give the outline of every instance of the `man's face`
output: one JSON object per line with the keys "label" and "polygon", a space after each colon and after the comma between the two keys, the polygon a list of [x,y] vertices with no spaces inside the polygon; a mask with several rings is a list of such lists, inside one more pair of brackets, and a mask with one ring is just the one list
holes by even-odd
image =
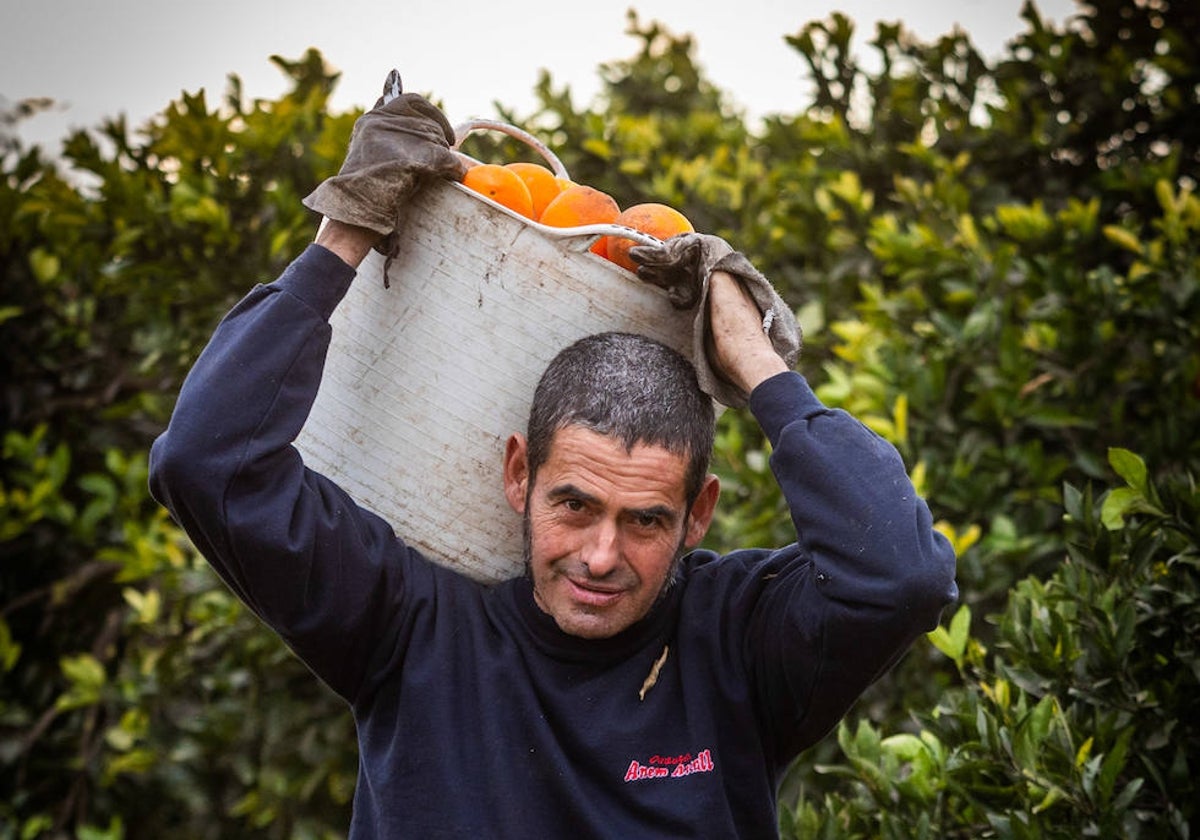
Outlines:
{"label": "man's face", "polygon": [[509,441],[505,467],[506,491],[511,505],[526,516],[528,559],[538,606],[553,617],[564,632],[587,638],[603,638],[619,633],[646,615],[666,586],[680,551],[698,544],[707,529],[718,492],[716,479],[710,475],[690,512],[685,497],[686,458],[656,446],[637,445],[628,453],[620,441],[574,425],[558,431],[532,488],[528,487],[523,437],[515,436]]}

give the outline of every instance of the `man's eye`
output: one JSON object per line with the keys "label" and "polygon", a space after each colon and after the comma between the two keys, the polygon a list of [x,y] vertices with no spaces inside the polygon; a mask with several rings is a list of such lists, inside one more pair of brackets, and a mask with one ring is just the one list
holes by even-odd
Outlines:
{"label": "man's eye", "polygon": [[651,514],[640,514],[635,517],[635,524],[640,528],[649,529],[657,527],[660,523],[660,519],[657,515]]}
{"label": "man's eye", "polygon": [[584,503],[577,499],[566,499],[563,503],[568,510],[574,512],[582,512],[585,508]]}

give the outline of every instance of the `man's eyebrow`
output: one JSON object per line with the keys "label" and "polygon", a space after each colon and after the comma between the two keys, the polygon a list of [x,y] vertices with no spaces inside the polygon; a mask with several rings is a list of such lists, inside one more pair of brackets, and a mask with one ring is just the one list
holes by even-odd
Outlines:
{"label": "man's eyebrow", "polygon": [[551,501],[570,498],[590,503],[598,502],[598,498],[592,494],[586,492],[571,483],[565,483],[549,489],[547,496]]}
{"label": "man's eyebrow", "polygon": [[[599,502],[598,497],[585,491],[570,482],[550,488],[547,493],[547,497],[552,501],[557,501],[565,499],[575,499],[588,504],[594,504]],[[632,508],[621,511],[625,515],[639,518],[644,517],[652,517],[664,520],[669,524],[673,524],[678,518],[678,512],[670,506],[661,504],[642,508]]]}

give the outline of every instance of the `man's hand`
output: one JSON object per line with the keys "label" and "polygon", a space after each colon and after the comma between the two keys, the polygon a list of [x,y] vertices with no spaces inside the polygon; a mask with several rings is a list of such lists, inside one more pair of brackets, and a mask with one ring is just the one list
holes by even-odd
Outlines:
{"label": "man's hand", "polygon": [[339,174],[328,179],[303,200],[304,205],[332,220],[373,231],[381,237],[391,234],[396,228],[403,207],[410,197],[428,180],[438,177],[459,180],[467,165],[450,147],[455,138],[453,129],[441,111],[421,96],[414,94],[401,94],[385,103],[381,102],[358,119],[353,130],[347,155]]}
{"label": "man's hand", "polygon": [[[655,246],[634,246],[629,252],[643,281],[662,287],[675,308],[688,309],[695,307],[693,359],[701,389],[729,408],[745,406],[752,388],[771,375],[792,368],[800,351],[803,337],[792,310],[748,259],[718,236],[685,232]],[[718,277],[723,278],[718,288],[714,287]]]}
{"label": "man's hand", "polygon": [[733,253],[733,248],[725,241],[717,236],[694,233],[673,236],[658,246],[636,245],[629,250],[630,257],[637,265],[638,279],[665,289],[673,306],[678,309],[691,309],[703,299],[707,279],[719,261]]}
{"label": "man's hand", "polygon": [[717,270],[710,275],[708,301],[710,357],[720,374],[744,393],[749,394],[761,382],[790,368],[776,351],[763,325],[763,316],[755,300],[741,282],[725,271]]}

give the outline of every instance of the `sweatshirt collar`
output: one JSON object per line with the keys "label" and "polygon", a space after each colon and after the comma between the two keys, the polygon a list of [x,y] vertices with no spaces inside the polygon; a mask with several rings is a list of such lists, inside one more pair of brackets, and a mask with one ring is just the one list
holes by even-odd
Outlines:
{"label": "sweatshirt collar", "polygon": [[561,630],[552,616],[542,610],[536,603],[531,580],[527,574],[509,582],[509,598],[521,624],[541,651],[550,657],[566,661],[604,663],[621,660],[665,635],[673,616],[677,614],[680,592],[684,582],[681,576],[659,600],[645,617],[614,636],[601,639],[587,639],[569,634]]}

